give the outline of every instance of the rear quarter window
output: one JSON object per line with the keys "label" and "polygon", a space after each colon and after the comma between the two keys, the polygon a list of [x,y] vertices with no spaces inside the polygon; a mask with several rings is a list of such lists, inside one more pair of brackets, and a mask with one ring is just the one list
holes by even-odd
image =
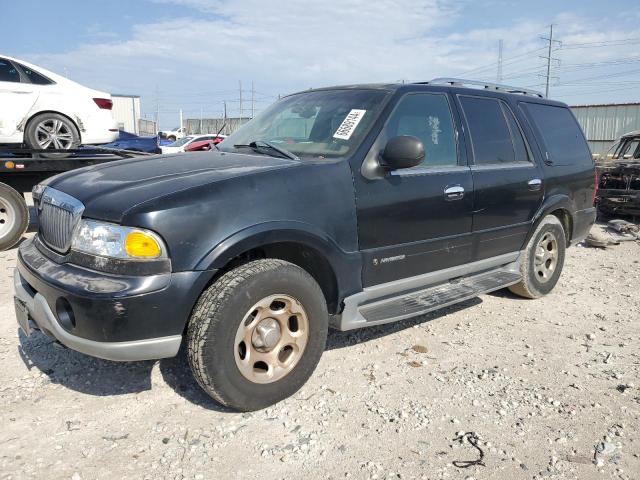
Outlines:
{"label": "rear quarter window", "polygon": [[590,151],[580,127],[570,110],[566,107],[521,102],[521,105],[528,114],[541,138],[546,159],[556,165],[573,165],[578,164],[589,165],[593,163]]}

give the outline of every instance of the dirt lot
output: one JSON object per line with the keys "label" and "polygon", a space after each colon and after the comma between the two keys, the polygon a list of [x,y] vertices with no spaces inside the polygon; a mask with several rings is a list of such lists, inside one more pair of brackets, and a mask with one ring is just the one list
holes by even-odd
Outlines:
{"label": "dirt lot", "polygon": [[[629,242],[604,250],[571,248],[558,288],[544,300],[526,301],[500,291],[416,320],[350,333],[331,332],[325,355],[310,382],[292,398],[266,410],[250,414],[238,414],[224,410],[206,396],[191,377],[184,356],[159,362],[111,363],[56,347],[40,333],[26,339],[16,327],[11,296],[16,250],[0,253],[0,478],[138,479],[273,478],[428,478],[475,479],[564,478],[640,478],[640,244]],[[454,440],[464,432],[475,432],[479,437],[478,450],[469,443],[470,435]],[[457,463],[481,458],[483,465]]]}

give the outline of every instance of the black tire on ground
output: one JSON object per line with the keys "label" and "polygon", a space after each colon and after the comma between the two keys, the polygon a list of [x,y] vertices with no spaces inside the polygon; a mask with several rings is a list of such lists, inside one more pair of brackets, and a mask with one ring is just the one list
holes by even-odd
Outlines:
{"label": "black tire on ground", "polygon": [[[547,215],[538,226],[527,245],[521,260],[520,271],[523,278],[520,282],[509,287],[510,291],[522,297],[532,299],[539,298],[549,293],[557,283],[563,268],[566,248],[566,235],[562,223],[555,215]],[[555,238],[557,252],[555,256],[555,268],[545,281],[539,272],[541,266],[536,266],[536,252],[542,251],[540,243],[548,245],[547,238]],[[538,258],[543,256],[538,254]]]}
{"label": "black tire on ground", "polygon": [[29,211],[23,196],[6,184],[0,183],[0,251],[8,249],[18,242],[28,227],[29,221]]}
{"label": "black tire on ground", "polygon": [[[251,411],[264,408],[288,397],[297,392],[313,373],[325,348],[328,326],[328,316],[326,302],[321,289],[312,277],[304,270],[293,264],[278,259],[266,259],[249,262],[224,274],[202,294],[195,307],[189,322],[187,333],[187,354],[193,374],[203,389],[218,402],[239,411]],[[283,377],[271,383],[255,383],[242,374],[236,362],[236,334],[245,316],[256,303],[272,295],[287,295],[294,298],[303,306],[308,318],[308,340],[301,356],[290,372]]]}
{"label": "black tire on ground", "polygon": [[[25,132],[25,142],[28,148],[33,149],[75,149],[80,145],[81,141],[80,134],[75,124],[65,116],[55,113],[47,112],[37,115],[29,120]],[[40,144],[43,140],[44,131],[54,131],[54,127],[56,134],[60,136],[58,146],[52,140],[47,146]],[[58,159],[66,158],[70,154],[58,153],[40,154],[43,158]]]}

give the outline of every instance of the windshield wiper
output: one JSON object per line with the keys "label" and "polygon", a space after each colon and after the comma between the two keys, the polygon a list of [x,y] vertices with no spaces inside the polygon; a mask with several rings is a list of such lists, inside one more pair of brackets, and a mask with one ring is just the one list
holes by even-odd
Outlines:
{"label": "windshield wiper", "polygon": [[262,140],[251,141],[249,144],[235,144],[234,147],[248,147],[258,151],[261,148],[265,148],[270,149],[278,153],[282,156],[286,157],[293,160],[300,161],[299,157],[293,153],[274,144],[270,142]]}

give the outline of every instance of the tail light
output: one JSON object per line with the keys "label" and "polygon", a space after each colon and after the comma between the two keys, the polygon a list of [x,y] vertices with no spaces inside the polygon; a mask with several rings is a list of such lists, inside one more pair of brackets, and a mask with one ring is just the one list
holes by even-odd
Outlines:
{"label": "tail light", "polygon": [[102,109],[111,110],[113,106],[113,103],[111,99],[97,98],[93,98],[93,100],[100,109]]}
{"label": "tail light", "polygon": [[596,204],[599,186],[599,177],[597,168],[595,169],[594,170],[594,185],[593,196],[592,200],[594,205]]}

